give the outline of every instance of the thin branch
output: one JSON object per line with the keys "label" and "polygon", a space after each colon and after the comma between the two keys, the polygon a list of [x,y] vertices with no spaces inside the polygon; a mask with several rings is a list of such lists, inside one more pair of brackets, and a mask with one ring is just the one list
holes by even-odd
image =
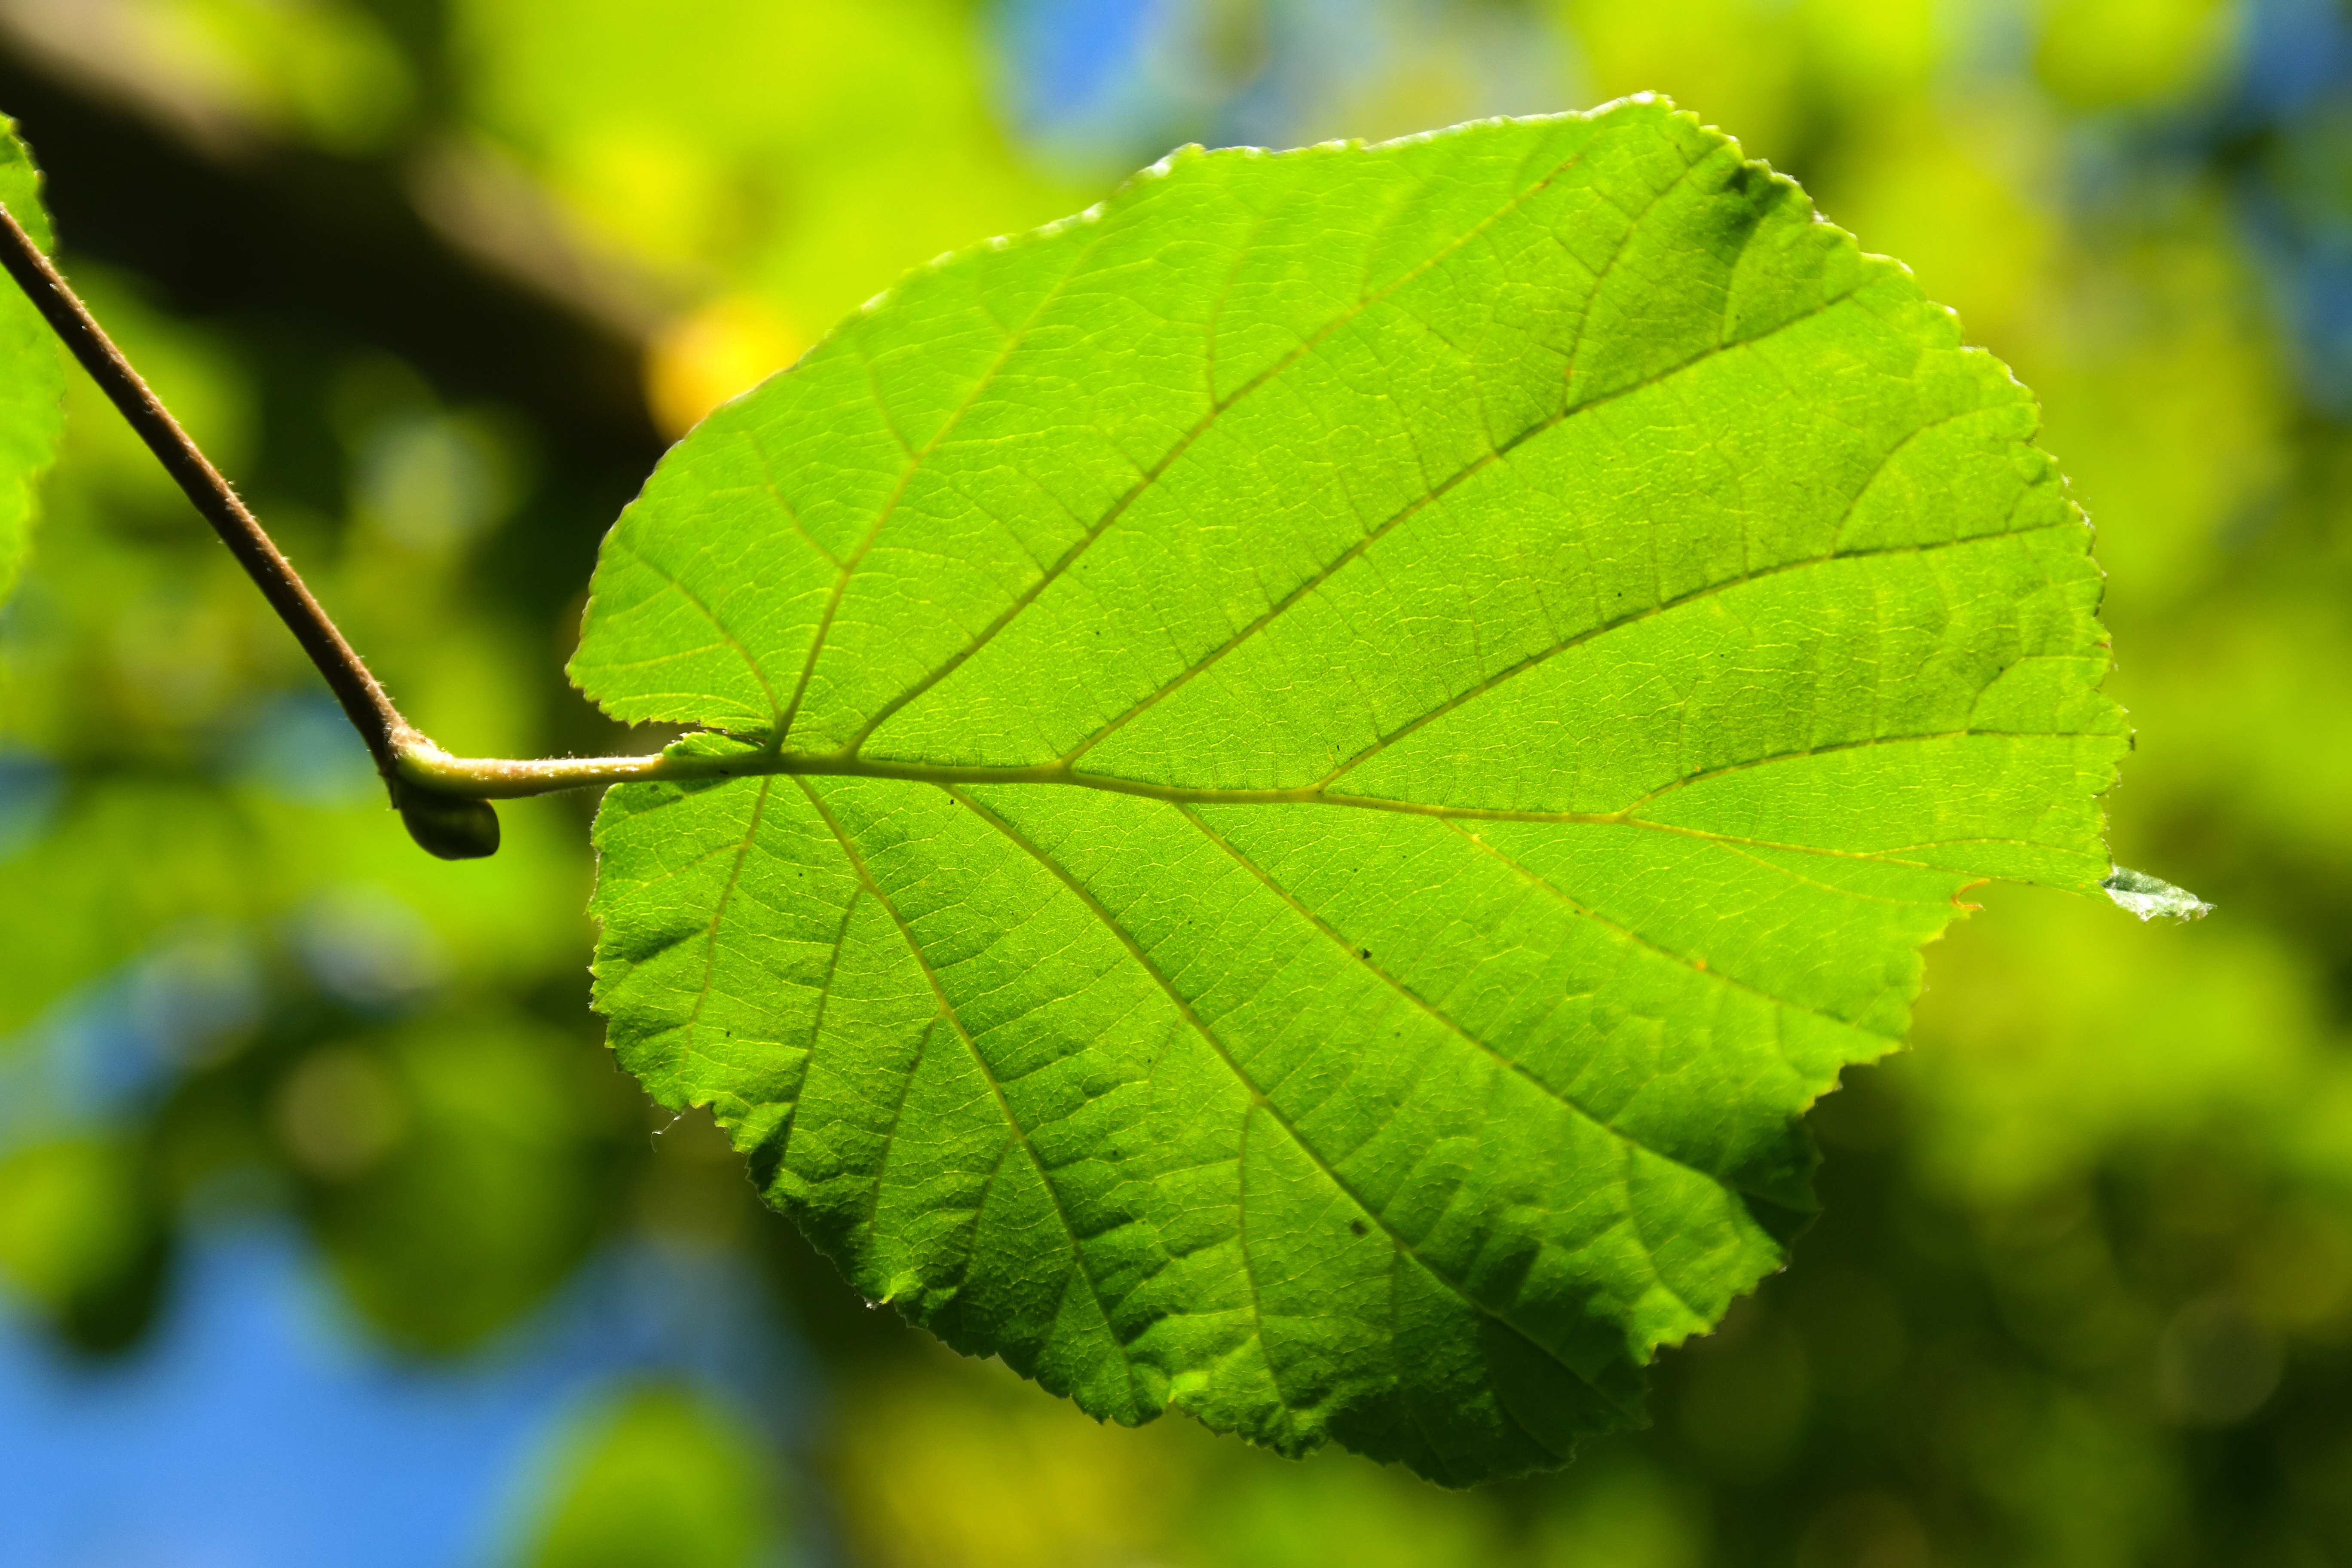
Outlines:
{"label": "thin branch", "polygon": [[[143,381],[12,215],[0,203],[0,261],[207,520],[316,665],[367,746],[414,838],[435,854],[456,859],[487,855],[496,848],[499,829],[489,801],[633,781],[715,779],[750,774],[856,773],[888,777],[929,775],[849,758],[799,757],[768,747],[730,752],[689,752],[604,758],[523,760],[462,758],[450,755],[408,722],[249,510]],[[999,775],[984,772],[972,777],[990,783]],[[1060,779],[1066,767],[1039,775]]]}
{"label": "thin branch", "polygon": [[422,741],[250,511],[122,354],[12,214],[0,203],[0,259],[40,312],[206,519],[316,665],[370,751],[388,784],[397,779],[397,758],[404,743]]}
{"label": "thin branch", "polygon": [[486,803],[410,776],[401,763],[410,752],[439,750],[408,722],[249,510],[121,353],[4,203],[0,203],[0,263],[205,518],[314,663],[364,742],[412,834],[423,847],[444,858],[467,859],[493,852],[499,837],[495,815]]}

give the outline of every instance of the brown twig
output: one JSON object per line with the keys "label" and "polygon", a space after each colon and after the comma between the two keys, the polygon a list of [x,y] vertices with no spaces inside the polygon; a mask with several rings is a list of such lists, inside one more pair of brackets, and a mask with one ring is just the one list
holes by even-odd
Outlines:
{"label": "brown twig", "polygon": [[314,663],[369,750],[395,805],[421,846],[447,858],[472,858],[492,852],[499,837],[495,816],[486,802],[421,785],[403,775],[404,756],[439,750],[408,722],[252,513],[121,353],[5,204],[0,204],[0,262],[216,532]]}

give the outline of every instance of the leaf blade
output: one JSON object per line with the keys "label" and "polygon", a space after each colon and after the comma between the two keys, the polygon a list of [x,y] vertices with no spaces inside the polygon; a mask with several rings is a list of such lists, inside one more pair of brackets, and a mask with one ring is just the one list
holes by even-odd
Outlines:
{"label": "leaf blade", "polygon": [[1457,1484],[1559,1463],[1576,1437],[1638,1417],[1641,1368],[1770,1271],[1811,1204],[1802,1112],[1843,1068],[1898,1045],[1927,942],[1987,875],[2095,887],[2108,872],[2095,805],[2126,734],[2095,685],[2106,661],[2085,530],[2033,435],[2031,398],[1895,268],[1815,219],[1802,195],[1665,105],[1636,101],[1590,116],[1488,123],[1381,147],[1175,155],[1087,216],[935,264],[680,445],[607,542],[573,675],[612,713],[731,729],[755,778],[614,789],[600,819],[598,999],[623,1059],[664,1102],[713,1104],[762,1184],[869,1296],[1122,1422],[1174,1405],[1290,1453],[1335,1440]]}

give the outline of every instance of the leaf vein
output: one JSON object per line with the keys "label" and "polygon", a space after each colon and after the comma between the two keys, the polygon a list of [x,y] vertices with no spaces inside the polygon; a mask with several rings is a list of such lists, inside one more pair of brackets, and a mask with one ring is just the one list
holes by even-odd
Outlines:
{"label": "leaf vein", "polygon": [[677,593],[741,658],[774,711],[776,695],[759,662],[716,613],[673,572],[652,559],[625,538],[617,528],[606,537],[606,547],[628,553]]}
{"label": "leaf vein", "polygon": [[[1721,353],[1735,352],[1763,341],[1769,333],[1725,348],[1710,348],[1649,378],[1583,404],[1564,407],[1541,418],[1423,490],[1287,592],[1254,620],[1121,714],[1104,724],[1060,760],[1071,763],[1206,671],[1322,586],[1395,530],[1483,471],[1500,463],[1522,445],[1579,416],[1647,389]],[[1842,294],[1771,331],[1790,329],[1852,297]],[[1720,590],[1782,568],[1775,568],[1708,586]],[[1696,595],[1650,606],[1644,615],[1681,603]],[[1789,564],[1794,566],[1843,558],[1832,555]],[[1593,630],[1611,629],[1623,620]]]}
{"label": "leaf vein", "polygon": [[[1510,855],[1453,822],[1445,826],[1532,884],[1551,894],[1573,912],[1718,984],[1749,994],[1775,1007],[1806,1014],[1824,1021],[1899,1044],[1899,1037],[1889,1037],[1853,1020],[1779,995],[1699,962],[1595,910]],[[1662,1151],[1651,1149],[1651,1152],[1672,1159]]]}
{"label": "leaf vein", "polygon": [[1355,303],[1245,382],[1222,403],[1216,403],[1160,457],[1059,557],[962,648],[877,710],[845,749],[853,757],[883,724],[983,649],[1070,568],[1202,436],[1232,408],[1308,357],[1326,342],[1374,306],[1437,265],[1515,211],[1582,158],[1580,153],[1557,164],[1545,177],[1519,192],[1491,215],[1422,262]]}
{"label": "leaf vein", "polygon": [[1013,1139],[1018,1142],[1034,1170],[1070,1245],[1075,1273],[1085,1281],[1105,1326],[1105,1339],[1117,1349],[1128,1383],[1130,1404],[1140,1405],[1133,1360],[1115,1329],[1113,1314],[1091,1272],[1081,1237],[1074,1226],[1051,1171],[1032,1143],[1029,1132],[1014,1112],[993,1069],[956,1012],[935,969],[902,912],[882,890],[867,865],[825,802],[803,779],[796,781],[828,828],[866,889],[894,920],[908,949],[934,994],[940,1016],[961,1040],[987,1085]]}
{"label": "leaf vein", "polygon": [[1144,973],[1164,992],[1181,1016],[1220,1058],[1252,1099],[1350,1202],[1431,1274],[1468,1304],[1517,1333],[1607,1401],[1610,1396],[1558,1353],[1424,1258],[1399,1233],[1389,1219],[1343,1178],[1265,1093],[1140,944],[1073,875],[1002,817],[961,789],[949,790],[955,796],[1063,883],[1126,948]]}
{"label": "leaf vein", "polygon": [[[1360,956],[1360,950],[1311,910],[1307,909],[1295,895],[1188,806],[1175,808],[1218,847],[1283,901],[1306,922],[1431,1018],[1513,1075],[1532,1085],[1546,1097],[1625,1146],[1639,1149],[1712,1183],[1745,1192],[1725,1175],[1698,1167],[1667,1151],[1644,1142],[1596,1114],[1573,1097],[1497,1049],[1378,963]],[[1654,943],[1570,902],[1574,910],[1612,930],[1654,948]],[[1565,896],[1542,884],[1567,902]]]}

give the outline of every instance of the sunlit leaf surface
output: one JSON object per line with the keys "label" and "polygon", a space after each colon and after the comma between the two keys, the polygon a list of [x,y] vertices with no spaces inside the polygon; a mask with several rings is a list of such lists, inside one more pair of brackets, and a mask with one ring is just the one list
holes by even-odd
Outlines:
{"label": "sunlit leaf surface", "polygon": [[1286,1452],[1335,1441],[1457,1484],[1559,1463],[1576,1437],[1639,1417],[1642,1366],[1773,1269],[1811,1202],[1803,1111],[1840,1071],[1899,1042],[1927,942],[1988,877],[2093,889],[2108,872],[2095,802],[2123,747],[2084,526],[2034,437],[2032,400],[1892,262],[1865,257],[1795,189],[1665,104],[1634,101],[1596,115],[1483,124],[1380,147],[1178,154],[1079,218],[927,268],[677,447],[604,544],[574,678],[614,715],[725,731],[685,743],[757,776],[614,790],[602,816],[598,998],[624,1060],[665,1103],[714,1105],[766,1189],[872,1297],[1118,1421],[1174,1405]]}

